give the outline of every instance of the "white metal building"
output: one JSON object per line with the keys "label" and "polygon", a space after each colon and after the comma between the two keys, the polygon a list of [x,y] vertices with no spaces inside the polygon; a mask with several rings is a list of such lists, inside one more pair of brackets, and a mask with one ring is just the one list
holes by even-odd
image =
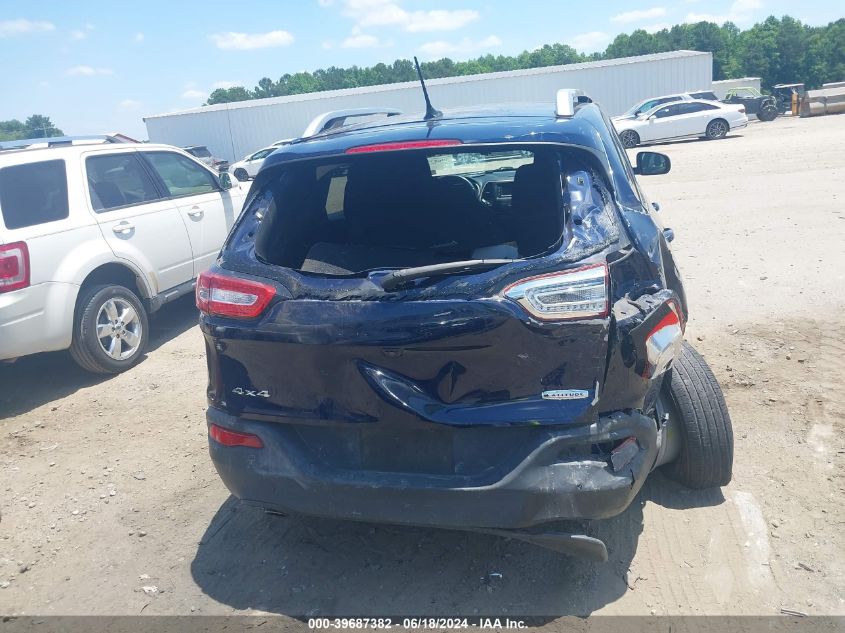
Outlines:
{"label": "white metal building", "polygon": [[[639,100],[658,95],[710,89],[712,80],[712,53],[681,50],[657,54],[531,69],[426,80],[432,101],[438,109],[523,102],[547,102],[552,107],[557,89],[576,88],[583,90],[603,107],[610,116],[619,114]],[[145,117],[150,141],[180,146],[205,145],[215,156],[233,161],[280,139],[299,136],[312,118],[326,111],[352,108],[385,106],[397,108],[408,113],[423,112],[424,104],[419,84],[415,82],[330,91],[206,106],[183,111]]]}

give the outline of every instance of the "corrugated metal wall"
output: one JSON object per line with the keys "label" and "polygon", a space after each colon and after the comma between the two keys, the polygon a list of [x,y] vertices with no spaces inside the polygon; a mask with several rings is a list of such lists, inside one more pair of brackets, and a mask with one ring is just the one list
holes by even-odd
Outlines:
{"label": "corrugated metal wall", "polygon": [[[602,106],[610,116],[619,114],[639,100],[658,95],[710,88],[712,81],[712,57],[710,53],[679,51],[617,60],[493,74],[431,80],[427,82],[433,103],[440,109],[524,102],[543,102],[553,106],[556,91],[561,88],[580,88]],[[419,84],[411,83],[333,91],[212,106],[145,119],[150,141],[180,146],[206,145],[214,155],[233,161],[280,139],[298,136],[312,118],[326,111],[369,106],[389,106],[410,113],[423,111],[423,102]]]}

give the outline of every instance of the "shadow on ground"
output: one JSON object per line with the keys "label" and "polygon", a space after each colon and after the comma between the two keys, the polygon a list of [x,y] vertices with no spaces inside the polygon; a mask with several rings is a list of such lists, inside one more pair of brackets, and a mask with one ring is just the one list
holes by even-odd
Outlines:
{"label": "shadow on ground", "polygon": [[620,598],[628,590],[625,578],[643,528],[643,507],[648,501],[676,509],[717,505],[724,501],[720,490],[690,492],[655,472],[625,514],[586,526],[587,533],[605,541],[610,552],[610,562],[601,564],[568,557],[524,543],[485,535],[443,530],[273,516],[229,498],[220,508],[202,538],[191,568],[194,580],[210,598],[239,610],[251,609],[297,617],[348,615],[515,615],[552,619],[565,615],[587,615]]}
{"label": "shadow on ground", "polygon": [[[632,149],[640,150],[642,149],[647,150],[653,148],[658,148],[666,146],[681,145],[703,141],[708,142],[714,142],[707,139],[695,137],[696,138],[686,138],[674,140],[654,141],[644,143]],[[742,133],[742,129],[738,132],[729,132],[729,134],[721,139],[718,139],[719,142],[729,140],[743,138]]]}
{"label": "shadow on ground", "polygon": [[[111,376],[88,373],[77,366],[67,351],[45,353],[22,357],[12,364],[0,363],[0,419],[24,413],[47,403],[64,397],[80,389],[109,380]],[[192,296],[186,296],[168,304],[152,316],[150,321],[151,335],[147,353],[151,352],[189,329],[197,323],[197,313]]]}

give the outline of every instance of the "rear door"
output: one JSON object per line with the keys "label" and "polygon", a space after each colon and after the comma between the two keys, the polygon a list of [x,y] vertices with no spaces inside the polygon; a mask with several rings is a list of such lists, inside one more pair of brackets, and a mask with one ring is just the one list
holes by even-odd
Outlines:
{"label": "rear door", "polygon": [[191,280],[193,276],[193,255],[187,230],[178,210],[156,184],[137,151],[92,152],[83,158],[89,203],[103,235],[115,255],[133,262],[152,277],[155,292],[159,293]]}
{"label": "rear door", "polygon": [[719,109],[715,106],[693,102],[682,103],[677,105],[678,110],[678,114],[674,117],[677,136],[703,135],[705,131],[707,124],[711,118],[711,110]]}
{"label": "rear door", "polygon": [[178,210],[187,229],[194,257],[193,276],[209,268],[214,261],[240,210],[241,200],[237,195],[238,189],[223,190],[217,177],[209,170],[181,153],[163,150],[142,152],[143,157],[158,176],[169,197]]}
{"label": "rear door", "polygon": [[663,97],[652,99],[643,103],[636,111],[634,115],[640,115],[645,113],[660,105],[674,102],[682,100],[680,96],[671,96],[667,97]]}
{"label": "rear door", "polygon": [[677,116],[678,112],[679,104],[674,103],[660,108],[651,114],[649,117],[647,126],[643,126],[640,135],[642,141],[655,141],[672,138],[680,136]]}

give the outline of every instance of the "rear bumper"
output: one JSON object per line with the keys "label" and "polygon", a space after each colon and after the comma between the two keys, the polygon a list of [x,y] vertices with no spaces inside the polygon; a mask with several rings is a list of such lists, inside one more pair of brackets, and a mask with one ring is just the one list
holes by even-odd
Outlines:
{"label": "rear bumper", "polygon": [[[609,415],[588,426],[547,428],[535,445],[526,447],[524,455],[506,467],[494,468],[475,476],[368,471],[333,468],[314,456],[288,424],[242,420],[212,407],[207,412],[207,421],[237,431],[259,435],[265,448],[227,447],[209,439],[210,455],[219,474],[231,493],[246,502],[285,513],[304,514],[344,519],[450,528],[524,528],[556,520],[604,518],[618,514],[628,506],[641,487],[657,456],[655,420],[637,413]],[[638,449],[628,462],[614,470],[606,456],[588,454],[591,444],[613,442],[632,436],[637,439]],[[573,447],[586,447],[586,453],[578,457]],[[497,427],[489,427],[489,433],[497,433]]]}
{"label": "rear bumper", "polygon": [[40,352],[54,351],[68,348],[71,343],[75,302],[79,291],[79,286],[66,283],[50,282],[35,285],[7,293],[0,294],[0,361]]}

